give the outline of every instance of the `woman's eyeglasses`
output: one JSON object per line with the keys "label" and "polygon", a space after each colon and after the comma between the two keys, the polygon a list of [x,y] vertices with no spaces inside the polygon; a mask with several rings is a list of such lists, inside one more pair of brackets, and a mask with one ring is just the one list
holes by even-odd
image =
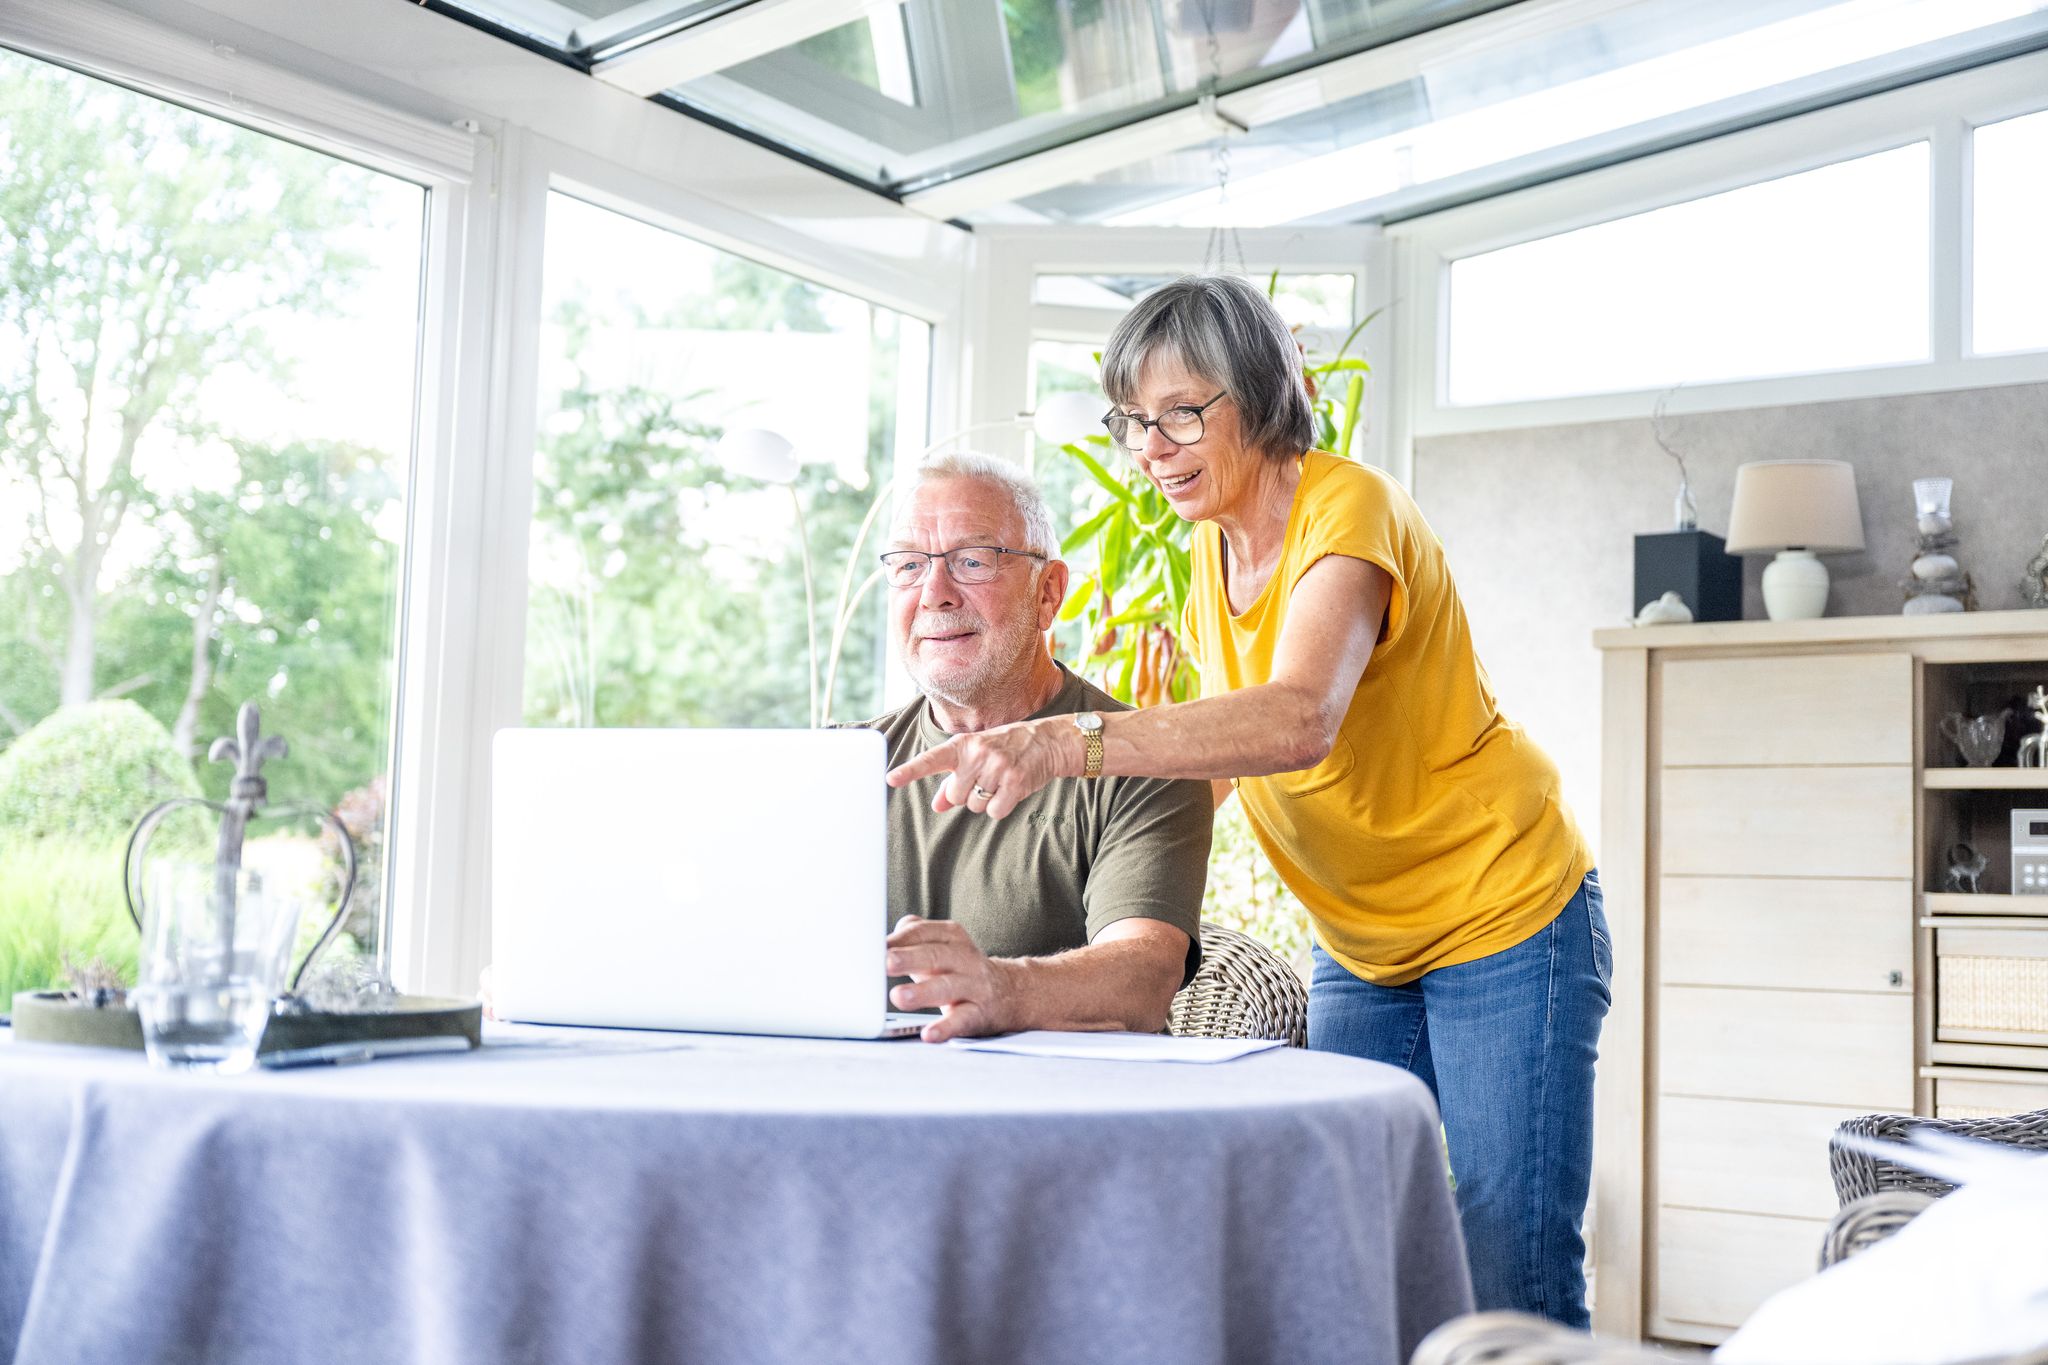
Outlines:
{"label": "woman's eyeglasses", "polygon": [[1149,429],[1156,428],[1162,436],[1175,445],[1184,446],[1200,440],[1205,432],[1204,412],[1227,395],[1227,390],[1219,393],[1200,406],[1180,405],[1167,410],[1154,419],[1139,418],[1113,408],[1101,419],[1113,440],[1128,450],[1139,451],[1147,444]]}

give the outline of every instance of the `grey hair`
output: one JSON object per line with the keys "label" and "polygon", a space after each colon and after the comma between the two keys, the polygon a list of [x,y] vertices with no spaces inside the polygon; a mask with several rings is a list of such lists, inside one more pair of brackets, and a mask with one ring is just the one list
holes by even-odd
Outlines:
{"label": "grey hair", "polygon": [[1273,458],[1291,458],[1312,447],[1317,429],[1304,381],[1301,353],[1288,326],[1262,291],[1237,275],[1212,274],[1182,276],[1141,299],[1115,327],[1102,358],[1102,381],[1105,394],[1119,408],[1133,403],[1145,365],[1155,357],[1169,358],[1228,393],[1236,405],[1245,442],[1253,449]]}
{"label": "grey hair", "polygon": [[1041,490],[1029,474],[1012,461],[978,452],[953,452],[929,456],[918,465],[901,493],[906,498],[924,483],[946,478],[973,479],[996,485],[1007,495],[1024,524],[1024,544],[1013,547],[1054,559],[1061,553],[1054,533],[1052,513]]}

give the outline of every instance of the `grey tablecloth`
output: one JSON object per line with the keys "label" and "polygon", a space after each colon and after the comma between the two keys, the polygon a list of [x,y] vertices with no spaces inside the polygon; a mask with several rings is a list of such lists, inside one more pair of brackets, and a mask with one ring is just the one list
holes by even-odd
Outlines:
{"label": "grey tablecloth", "polygon": [[1431,1327],[1471,1305],[1433,1104],[1411,1076],[1373,1064],[1288,1049],[1217,1066],[1150,1065],[979,1055],[915,1042],[841,1043],[505,1028],[481,1054],[221,1079],[152,1073],[137,1056],[0,1042],[0,1356],[25,1364],[310,1365],[314,1362],[1018,1362],[1400,1362]]}

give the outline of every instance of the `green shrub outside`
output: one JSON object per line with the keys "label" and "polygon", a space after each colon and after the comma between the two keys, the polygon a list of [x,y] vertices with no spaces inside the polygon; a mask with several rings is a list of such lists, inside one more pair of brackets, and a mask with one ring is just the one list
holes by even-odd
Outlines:
{"label": "green shrub outside", "polygon": [[119,843],[147,810],[163,800],[201,794],[191,763],[179,753],[166,729],[134,702],[119,700],[65,706],[33,727],[0,754],[0,880],[20,843],[55,837],[82,844]]}
{"label": "green shrub outside", "polygon": [[[63,707],[23,734],[0,755],[0,1012],[16,991],[61,987],[66,956],[78,964],[99,957],[132,983],[139,939],[126,912],[121,886],[122,856],[130,829],[147,810],[162,801],[201,793],[190,763],[178,752],[165,728],[134,702],[120,700]],[[183,853],[205,848],[212,821],[198,809],[166,822],[165,838]]]}
{"label": "green shrub outside", "polygon": [[0,1013],[5,1013],[16,991],[55,988],[64,985],[63,960],[66,954],[80,964],[97,956],[116,969],[124,983],[134,981],[140,940],[126,912],[120,887],[122,845],[118,841],[98,846],[61,839],[48,839],[9,847],[0,858]]}

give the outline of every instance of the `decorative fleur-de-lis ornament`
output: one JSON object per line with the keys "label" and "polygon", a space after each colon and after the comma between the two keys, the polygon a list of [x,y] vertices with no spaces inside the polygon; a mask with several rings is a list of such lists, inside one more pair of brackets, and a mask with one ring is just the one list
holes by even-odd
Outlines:
{"label": "decorative fleur-de-lis ornament", "polygon": [[261,765],[270,759],[288,756],[289,743],[279,736],[260,737],[260,712],[255,702],[245,702],[238,711],[237,728],[239,739],[221,736],[212,743],[207,754],[210,762],[234,764],[228,800],[225,804],[216,855],[216,868],[226,878],[225,886],[232,895],[233,872],[240,867],[243,841],[248,821],[267,801],[267,784],[260,774]]}
{"label": "decorative fleur-de-lis ornament", "polygon": [[[198,808],[213,812],[220,822],[214,860],[215,885],[223,913],[227,941],[232,942],[232,926],[245,837],[249,821],[268,805],[267,782],[260,773],[265,761],[287,757],[290,745],[280,736],[261,736],[260,711],[254,702],[244,702],[237,713],[237,736],[217,738],[208,749],[208,761],[234,764],[228,799],[221,803],[190,796],[163,802],[146,813],[132,830],[124,859],[124,889],[131,918],[141,933],[145,906],[140,878],[149,840],[166,816],[179,809]],[[287,997],[296,992],[306,971],[335,938],[345,918],[355,884],[356,856],[353,841],[345,827],[331,812],[306,804],[271,806],[271,814],[292,813],[309,815],[323,823],[335,837],[343,862],[342,891],[333,915],[320,937],[289,980]]]}

